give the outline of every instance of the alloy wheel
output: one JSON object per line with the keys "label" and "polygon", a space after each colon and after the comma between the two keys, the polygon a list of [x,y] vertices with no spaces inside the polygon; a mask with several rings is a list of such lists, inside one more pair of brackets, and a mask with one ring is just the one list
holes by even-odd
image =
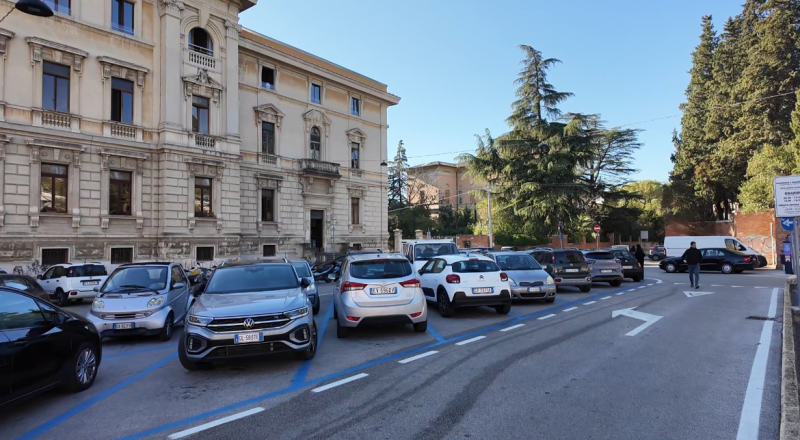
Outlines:
{"label": "alloy wheel", "polygon": [[89,348],[85,348],[80,354],[76,366],[76,373],[78,381],[82,384],[85,385],[92,381],[96,373],[97,364],[96,363],[96,358],[93,350]]}
{"label": "alloy wheel", "polygon": [[438,297],[438,303],[440,314],[444,315],[447,311],[447,305],[445,304],[445,300],[444,296],[440,293]]}

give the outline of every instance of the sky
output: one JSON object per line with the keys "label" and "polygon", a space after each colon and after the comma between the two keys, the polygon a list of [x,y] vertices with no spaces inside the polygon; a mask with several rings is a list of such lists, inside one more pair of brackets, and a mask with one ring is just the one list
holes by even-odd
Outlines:
{"label": "sky", "polygon": [[509,116],[516,88],[513,83],[523,56],[517,45],[525,44],[563,62],[550,70],[548,80],[558,90],[576,95],[560,105],[563,112],[599,113],[609,127],[622,126],[643,130],[638,139],[644,144],[635,156],[633,180],[652,179],[666,182],[672,165],[669,159],[673,150],[671,135],[673,128],[680,129],[680,103],[684,102],[692,52],[699,41],[702,15],[711,14],[718,33],[727,18],[740,12],[742,0],[681,0],[659,1],[625,0],[528,0],[457,1],[451,0],[320,0],[290,1],[263,0],[240,16],[241,25],[306,51],[388,85],[388,91],[402,98],[399,105],[388,108],[388,158],[394,158],[398,141],[403,140],[411,165],[437,160],[452,162],[459,152],[472,152],[475,148],[475,136],[489,129],[495,137],[509,131],[505,119]]}

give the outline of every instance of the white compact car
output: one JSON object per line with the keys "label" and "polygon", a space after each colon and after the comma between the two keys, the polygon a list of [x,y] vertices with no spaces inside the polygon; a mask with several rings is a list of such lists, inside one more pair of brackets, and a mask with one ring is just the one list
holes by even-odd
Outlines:
{"label": "white compact car", "polygon": [[419,271],[421,286],[426,300],[437,302],[440,314],[444,317],[449,317],[454,314],[455,308],[485,306],[493,307],[499,314],[508,314],[511,309],[511,291],[507,275],[499,270],[499,266],[491,259],[483,256],[443,255],[429,260]]}
{"label": "white compact car", "polygon": [[50,267],[44,274],[37,276],[37,282],[59,306],[65,307],[71,300],[81,300],[95,297],[97,293],[93,290],[105,282],[108,275],[104,264],[96,263],[62,264],[58,264]]}

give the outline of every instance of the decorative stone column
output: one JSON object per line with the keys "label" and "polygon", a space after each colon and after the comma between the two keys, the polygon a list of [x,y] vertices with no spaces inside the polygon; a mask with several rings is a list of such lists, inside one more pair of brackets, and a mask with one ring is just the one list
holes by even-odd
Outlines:
{"label": "decorative stone column", "polygon": [[415,230],[415,237],[418,241],[419,240],[423,239],[423,231],[419,229]]}
{"label": "decorative stone column", "polygon": [[[8,41],[14,37],[15,33],[5,29],[0,29],[0,121],[5,121],[4,115],[5,105],[5,89],[8,82],[6,79],[5,68],[7,53]],[[0,226],[2,226],[2,222],[0,219]],[[0,206],[2,206],[2,201],[0,201]]]}
{"label": "decorative stone column", "polygon": [[242,28],[239,24],[227,20],[225,21],[226,35],[226,58],[224,67],[225,99],[226,128],[225,132],[228,137],[239,139],[239,134],[238,108],[239,104],[239,71],[238,44],[239,34]]}
{"label": "decorative stone column", "polygon": [[179,0],[160,0],[158,3],[159,9],[161,32],[161,76],[160,80],[161,86],[160,94],[162,113],[160,126],[177,130],[183,130],[183,101],[181,97],[182,88],[181,79],[183,52],[181,33],[181,13],[184,8],[184,3]]}
{"label": "decorative stone column", "polygon": [[398,229],[394,229],[394,239],[395,247],[394,251],[398,253],[402,253],[403,252],[402,243],[402,230]]}
{"label": "decorative stone column", "polygon": [[4,182],[5,166],[5,146],[11,140],[5,135],[0,135],[0,227],[4,226],[5,209],[4,204],[4,200],[5,186]]}

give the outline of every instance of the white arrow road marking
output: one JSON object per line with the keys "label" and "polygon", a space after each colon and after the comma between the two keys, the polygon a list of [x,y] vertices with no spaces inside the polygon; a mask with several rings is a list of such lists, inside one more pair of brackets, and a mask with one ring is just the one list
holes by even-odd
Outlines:
{"label": "white arrow road marking", "polygon": [[708,292],[690,291],[683,291],[684,294],[688,297],[694,297],[712,294],[715,292]]}
{"label": "white arrow road marking", "polygon": [[612,319],[621,315],[645,321],[645,323],[627,333],[626,336],[634,336],[662,318],[664,316],[661,316],[635,311],[635,307],[630,308],[612,311]]}

